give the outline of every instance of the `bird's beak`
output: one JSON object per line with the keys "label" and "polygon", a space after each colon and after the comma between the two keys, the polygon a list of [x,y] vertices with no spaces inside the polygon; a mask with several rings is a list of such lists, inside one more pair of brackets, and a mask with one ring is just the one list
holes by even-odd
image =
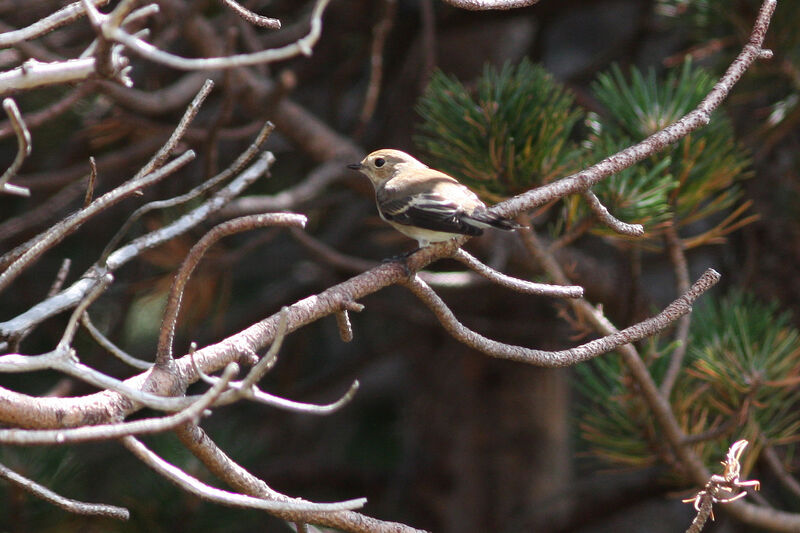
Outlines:
{"label": "bird's beak", "polygon": [[355,170],[361,170],[362,168],[362,164],[360,163],[352,163],[354,164],[349,164],[348,163],[347,168]]}

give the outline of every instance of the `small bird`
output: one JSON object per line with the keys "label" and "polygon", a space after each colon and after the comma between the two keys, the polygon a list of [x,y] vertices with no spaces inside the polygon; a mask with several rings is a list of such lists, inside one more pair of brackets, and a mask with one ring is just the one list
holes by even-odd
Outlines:
{"label": "small bird", "polygon": [[380,149],[369,154],[359,163],[347,165],[351,169],[360,171],[368,177],[375,188],[377,208],[381,218],[403,234],[417,240],[420,248],[427,246],[432,243],[445,241],[461,235],[481,236],[484,229],[491,227],[512,232],[521,226],[488,210],[476,194],[449,175],[430,168],[405,152],[391,149]]}

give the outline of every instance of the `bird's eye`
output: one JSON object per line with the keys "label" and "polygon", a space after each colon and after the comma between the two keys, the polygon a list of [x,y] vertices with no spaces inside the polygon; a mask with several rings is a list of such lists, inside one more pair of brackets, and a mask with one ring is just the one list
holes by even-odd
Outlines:
{"label": "bird's eye", "polygon": [[380,158],[380,157],[375,159],[374,163],[376,167],[382,167],[385,163],[386,162],[384,158]]}

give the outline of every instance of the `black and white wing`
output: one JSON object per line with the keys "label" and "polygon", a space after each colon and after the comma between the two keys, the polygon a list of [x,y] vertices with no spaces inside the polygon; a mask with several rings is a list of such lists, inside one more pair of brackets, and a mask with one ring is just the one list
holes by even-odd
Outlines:
{"label": "black and white wing", "polygon": [[417,227],[440,232],[477,236],[483,233],[482,228],[490,224],[477,220],[473,220],[464,210],[462,205],[438,193],[420,193],[382,201],[379,194],[378,205],[381,216],[386,220],[399,224]]}

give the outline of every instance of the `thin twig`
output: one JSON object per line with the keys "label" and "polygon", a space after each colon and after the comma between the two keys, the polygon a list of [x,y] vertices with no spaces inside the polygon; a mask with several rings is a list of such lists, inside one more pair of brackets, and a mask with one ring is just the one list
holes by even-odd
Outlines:
{"label": "thin twig", "polygon": [[240,172],[257,154],[261,147],[274,129],[274,125],[267,121],[251,144],[233,163],[224,170],[186,193],[169,199],[151,202],[142,206],[133,212],[107,244],[100,256],[100,261],[104,260],[115,248],[133,224],[145,214],[157,209],[163,209],[176,206],[191,200],[230,178]]}
{"label": "thin twig", "polygon": [[309,503],[271,501],[226,491],[209,486],[162,459],[134,437],[128,436],[121,439],[124,446],[150,468],[185,491],[205,500],[233,507],[259,509],[267,511],[291,511],[324,512],[347,510],[363,507],[366,502],[366,498],[360,498],[334,503],[323,504]]}
{"label": "thin twig", "polygon": [[67,309],[74,307],[97,282],[97,278],[105,272],[113,272],[146,251],[172,239],[188,231],[207,219],[267,172],[274,161],[274,157],[270,152],[266,152],[241,174],[207,201],[168,225],[137,238],[110,254],[101,266],[97,265],[91,268],[76,282],[53,297],[38,303],[25,312],[5,322],[0,322],[0,338],[9,337],[16,337],[31,330],[36,324]]}
{"label": "thin twig", "polygon": [[48,299],[60,291],[65,281],[70,269],[71,263],[71,259],[65,258],[62,262],[61,266],[46,296]]}
{"label": "thin twig", "polygon": [[671,146],[678,140],[709,123],[711,114],[726,98],[735,84],[749,67],[757,60],[772,57],[771,51],[761,48],[771,18],[777,4],[776,0],[765,0],[760,10],[748,43],[734,60],[722,77],[696,108],[672,124],[653,134],[642,141],[602,160],[598,163],[577,173],[549,184],[531,190],[494,206],[492,210],[508,218],[568,195],[583,192],[590,189],[596,183],[650,156]]}
{"label": "thin twig", "polygon": [[687,528],[686,533],[700,533],[708,519],[712,515],[713,505],[713,497],[709,494],[703,494],[700,498],[696,515],[689,527]]}
{"label": "thin twig", "polygon": [[[660,386],[660,392],[665,398],[669,398],[673,387],[683,366],[683,361],[688,348],[688,338],[691,321],[689,316],[680,319],[677,325],[675,336],[676,345],[671,355],[669,365]],[[664,236],[666,246],[675,277],[676,289],[679,294],[685,292],[689,285],[689,270],[684,248],[674,224],[665,227]]]}
{"label": "thin twig", "polygon": [[776,476],[783,486],[793,494],[795,498],[800,499],[800,482],[788,472],[779,457],[775,449],[772,445],[767,443],[768,441],[762,437],[765,444],[763,445],[760,456],[764,461],[771,472]]}
{"label": "thin twig", "polygon": [[128,33],[124,29],[106,24],[102,25],[103,34],[107,39],[123,44],[131,51],[149,60],[180,70],[222,69],[269,63],[289,59],[300,54],[310,56],[313,48],[321,35],[322,25],[322,15],[330,0],[317,0],[311,14],[310,29],[309,33],[301,39],[282,47],[248,54],[240,54],[224,57],[202,58],[187,58],[175,55],[161,50],[151,44]]}
{"label": "thin twig", "polygon": [[89,206],[64,219],[41,234],[35,244],[31,246],[12,263],[0,275],[0,292],[4,289],[31,263],[64,238],[78,229],[83,223],[102,211],[116,204],[140,190],[157,182],[175,172],[195,158],[195,154],[192,150],[188,150],[166,165],[157,170],[144,175],[138,179],[133,179],[93,201]]}
{"label": "thin twig", "polygon": [[[72,3],[26,27],[0,34],[0,48],[6,48],[23,41],[31,40],[50,32],[62,26],[70,23],[85,15],[85,11],[81,1],[77,1]],[[110,0],[91,0],[94,6],[101,6],[107,4]]]}
{"label": "thin twig", "polygon": [[348,313],[346,310],[342,310],[335,313],[336,320],[340,338],[344,342],[351,342],[354,337],[353,332]]}
{"label": "thin twig", "polygon": [[18,149],[14,160],[7,170],[0,177],[0,191],[23,196],[30,196],[30,191],[25,187],[16,186],[8,183],[10,179],[14,177],[24,161],[31,154],[31,135],[24,121],[14,100],[10,98],[5,98],[2,104],[17,138]]}
{"label": "thin twig", "polygon": [[530,6],[536,4],[539,0],[443,0],[452,6],[468,10],[478,11],[489,10],[507,10]]}
{"label": "thin twig", "polygon": [[601,203],[599,199],[590,189],[582,193],[583,198],[585,199],[591,211],[597,218],[600,221],[608,227],[620,234],[635,237],[640,237],[644,235],[644,227],[640,224],[631,224],[623,222],[614,217],[605,206]]}
{"label": "thin twig", "polygon": [[281,22],[277,19],[259,15],[245,8],[233,0],[221,0],[224,4],[245,21],[256,26],[272,29],[281,29]]}
{"label": "thin twig", "polygon": [[189,126],[196,116],[205,100],[210,93],[214,85],[213,81],[207,79],[185,111],[180,121],[169,138],[159,150],[137,174],[133,179],[151,172],[160,167],[167,160],[177,147],[178,143],[185,133]]}
{"label": "thin twig", "polygon": [[123,362],[137,369],[146,370],[152,367],[153,363],[131,356],[117,346],[98,330],[91,320],[88,312],[84,312],[81,318],[81,323],[98,344],[114,356]]}
{"label": "thin twig", "polygon": [[[272,489],[262,480],[251,473],[233,460],[221,449],[214,442],[201,428],[195,425],[185,425],[175,431],[182,443],[216,476],[238,491],[256,497],[282,501],[304,501],[296,498],[291,498]],[[315,513],[283,511],[276,511],[271,514],[288,521],[302,521],[306,523],[318,524],[356,533],[422,533],[421,531],[399,523],[383,521],[351,511],[344,511],[333,513]]]}
{"label": "thin twig", "polygon": [[0,74],[0,95],[6,94],[13,91],[28,90],[43,86],[70,83],[86,80],[95,74],[95,57],[72,59],[54,62],[41,62],[34,59],[29,59],[20,66]]}
{"label": "thin twig", "polygon": [[83,208],[87,207],[92,202],[97,175],[97,167],[95,159],[93,156],[89,156],[90,172],[85,195],[84,197]]}
{"label": "thin twig", "polygon": [[155,365],[159,366],[167,364],[172,358],[172,347],[178,315],[185,286],[191,274],[208,248],[223,237],[257,228],[268,226],[285,226],[304,227],[307,218],[300,214],[275,214],[255,215],[237,218],[220,224],[211,230],[193,246],[175,276],[168,298],[163,321],[161,326]]}
{"label": "thin twig", "polygon": [[300,205],[313,199],[323,192],[328,185],[343,177],[347,176],[346,169],[343,161],[337,158],[320,165],[310,172],[306,178],[294,186],[272,195],[253,195],[237,199],[220,212],[220,216],[227,217],[275,211],[291,210],[296,209]]}
{"label": "thin twig", "polygon": [[131,517],[128,509],[105,504],[95,504],[83,502],[64,497],[41,485],[15,472],[4,465],[0,463],[0,476],[8,482],[40,499],[48,502],[72,513],[84,515],[102,516],[122,520],[127,520]]}
{"label": "thin twig", "polygon": [[75,308],[69,319],[58,345],[58,349],[64,350],[71,346],[75,333],[77,332],[79,319],[83,313],[110,285],[113,281],[113,275],[109,273],[103,276],[96,285],[92,288]]}
{"label": "thin twig", "polygon": [[583,287],[572,285],[557,285],[538,283],[532,282],[511,277],[493,269],[478,260],[463,249],[458,249],[453,258],[461,262],[480,275],[493,282],[521,293],[549,296],[563,298],[579,298],[583,297]]}
{"label": "thin twig", "polygon": [[384,11],[379,22],[373,26],[373,32],[370,56],[370,75],[364,100],[355,131],[354,137],[360,137],[366,126],[371,119],[377,106],[378,100],[383,79],[383,55],[386,39],[392,27],[396,11],[397,0],[383,0]]}

